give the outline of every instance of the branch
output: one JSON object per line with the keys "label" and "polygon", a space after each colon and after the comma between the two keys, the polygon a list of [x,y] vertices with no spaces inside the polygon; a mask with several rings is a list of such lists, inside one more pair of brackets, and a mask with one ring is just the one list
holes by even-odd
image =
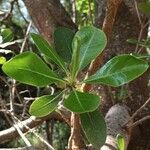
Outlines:
{"label": "branch", "polygon": [[129,126],[127,126],[128,129],[133,128],[145,121],[149,119],[150,119],[150,115],[148,116],[146,116],[139,120],[135,122]]}
{"label": "branch", "polygon": [[[30,127],[28,128],[33,128],[41,124],[46,120],[53,119],[53,118],[58,120],[60,121],[64,121],[61,116],[60,114],[59,116],[59,114],[55,112],[45,117],[40,118],[36,118],[32,116],[28,119],[23,121],[22,122],[17,124],[20,128],[20,130],[24,133],[28,132],[30,130],[25,127],[26,126]],[[2,143],[12,140],[14,138],[19,137],[19,135],[15,127],[13,127],[15,126],[11,127],[8,129],[1,131],[0,132],[0,143]]]}
{"label": "branch", "polygon": [[150,98],[148,99],[147,99],[145,103],[135,112],[127,122],[123,125],[124,127],[129,125],[127,124],[132,120],[145,108],[150,102]]}
{"label": "branch", "polygon": [[127,130],[122,127],[125,122],[130,118],[129,111],[128,113],[129,108],[125,105],[117,104],[113,106],[112,106],[108,112],[105,117],[105,119],[107,126],[107,136],[105,144],[101,149],[102,150],[110,150],[117,149],[117,143],[116,138],[117,134],[121,134],[125,139],[125,148],[126,146],[125,150],[126,150],[130,139],[130,134],[131,136],[130,131],[131,133],[130,129],[128,130]]}

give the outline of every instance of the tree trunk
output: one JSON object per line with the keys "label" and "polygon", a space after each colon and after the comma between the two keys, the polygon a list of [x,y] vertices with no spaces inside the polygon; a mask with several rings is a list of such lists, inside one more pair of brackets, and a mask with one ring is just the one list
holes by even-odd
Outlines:
{"label": "tree trunk", "polygon": [[77,30],[77,27],[73,22],[68,14],[63,7],[59,0],[24,0],[24,2],[34,23],[37,28],[42,35],[49,41],[52,42],[53,40],[53,33],[55,28],[59,26],[62,26],[67,27],[72,29]]}
{"label": "tree trunk", "polygon": [[[113,57],[119,54],[130,53],[134,53],[137,46],[127,43],[127,39],[131,38],[138,39],[139,35],[139,33],[141,30],[141,25],[138,18],[136,8],[135,10],[135,5],[134,0],[128,2],[124,0],[119,9],[119,11],[115,21],[115,25],[114,25],[112,37],[105,51],[103,64],[104,63]],[[123,103],[125,103],[131,110],[131,114],[132,114],[147,100],[149,95],[148,84],[148,73],[145,73],[143,76],[129,84],[124,86],[124,87],[127,91],[126,96],[128,97],[124,99]],[[146,127],[150,126],[150,122],[149,121],[145,121],[145,122],[138,126],[133,129],[128,148],[130,150],[146,150],[150,149],[150,144],[148,139],[150,139],[150,129]],[[101,86],[99,87],[95,87],[94,90],[98,90],[101,94],[103,99],[103,105],[102,110],[105,114],[113,104],[118,102],[118,98],[117,95],[121,92],[121,88],[108,88],[105,86]],[[96,20],[96,24],[99,28],[102,25],[103,19],[105,15],[106,1],[97,0],[98,8],[97,12],[98,11]],[[142,33],[142,35],[141,39],[146,39],[147,37],[148,26],[146,26]],[[138,115],[137,119],[149,114],[149,113],[148,109],[145,110],[148,110]],[[141,18],[144,26],[147,20],[144,17]],[[144,51],[143,49],[142,53],[146,53],[145,49]]]}

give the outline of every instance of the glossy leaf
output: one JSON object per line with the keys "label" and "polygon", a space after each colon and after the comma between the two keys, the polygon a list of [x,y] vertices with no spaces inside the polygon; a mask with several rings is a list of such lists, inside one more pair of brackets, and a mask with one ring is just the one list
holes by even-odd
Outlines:
{"label": "glossy leaf", "polygon": [[102,147],[105,143],[106,137],[107,136],[106,131],[106,124],[104,119],[101,113],[97,110],[96,111],[87,113],[80,114],[81,125],[89,142],[92,144],[95,149],[95,150],[99,150],[101,146]]}
{"label": "glossy leaf", "polygon": [[80,55],[79,57],[80,51],[80,39],[77,38],[77,36],[74,40],[74,44],[73,42],[74,46],[74,50],[72,56],[72,60],[70,66],[70,73],[72,82],[74,82],[76,78],[77,74],[77,72],[79,65],[79,61]]}
{"label": "glossy leaf", "polygon": [[57,64],[59,66],[66,71],[65,65],[63,61],[56,52],[57,51],[54,51],[48,42],[41,36],[37,34],[33,33],[32,32],[31,36],[35,44],[39,50],[39,51],[45,55],[45,57],[47,57]]}
{"label": "glossy leaf", "polygon": [[51,71],[47,65],[34,53],[30,52],[27,52],[20,54],[8,61],[2,66],[3,71],[9,76],[23,83],[24,83],[35,86],[45,86],[47,85],[58,81],[63,82],[55,73]]}
{"label": "glossy leaf", "polygon": [[98,108],[98,107],[100,104],[100,100],[99,96],[92,94],[84,92],[84,93],[77,91],[72,91],[67,99],[64,100],[64,106],[71,111],[77,113],[83,113],[93,111]]}
{"label": "glossy leaf", "polygon": [[4,64],[6,62],[6,58],[1,56],[0,57],[0,64]]}
{"label": "glossy leaf", "polygon": [[107,85],[116,87],[122,85],[131,81],[143,74],[148,68],[149,66],[146,62],[133,56],[129,55],[119,55],[121,56],[117,56],[108,61],[101,69],[96,72],[97,73],[91,76],[86,80],[83,82],[90,83],[98,83],[105,84]]}
{"label": "glossy leaf", "polygon": [[119,150],[125,150],[125,140],[123,136],[119,134],[117,136],[117,143]]}
{"label": "glossy leaf", "polygon": [[38,98],[31,104],[29,112],[30,114],[37,117],[41,117],[45,116],[49,114],[56,109],[57,106],[59,101],[60,101],[60,94],[58,95],[45,95]]}
{"label": "glossy leaf", "polygon": [[69,62],[71,61],[72,53],[72,41],[75,34],[73,31],[67,28],[63,27],[58,27],[54,32],[54,40],[55,48],[57,52],[65,62]]}
{"label": "glossy leaf", "polygon": [[14,35],[11,29],[7,28],[5,29],[1,32],[1,36],[3,37],[3,43],[12,41],[14,37]]}
{"label": "glossy leaf", "polygon": [[138,4],[139,11],[140,9],[142,13],[143,12],[145,15],[150,16],[150,2],[148,1],[146,2],[142,2]]}
{"label": "glossy leaf", "polygon": [[75,35],[73,42],[73,52],[75,48],[76,51],[76,43],[74,45],[74,42],[76,42],[76,39],[77,37],[80,41],[80,52],[79,57],[80,55],[79,62],[80,62],[78,67],[76,71],[77,72],[78,72],[84,68],[94,59],[102,52],[106,45],[107,39],[106,41],[106,37],[103,31],[91,26],[87,27],[84,27],[79,30]]}

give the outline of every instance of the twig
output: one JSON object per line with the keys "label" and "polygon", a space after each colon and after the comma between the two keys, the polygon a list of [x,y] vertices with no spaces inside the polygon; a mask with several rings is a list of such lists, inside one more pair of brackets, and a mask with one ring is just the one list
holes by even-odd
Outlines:
{"label": "twig", "polygon": [[124,127],[132,120],[136,117],[134,116],[137,116],[140,111],[142,111],[142,109],[143,109],[149,104],[150,100],[150,98],[136,111],[130,118],[123,126]]}
{"label": "twig", "polygon": [[76,22],[76,0],[71,0],[72,6],[72,19],[75,24]]}
{"label": "twig", "polygon": [[36,137],[38,137],[41,141],[42,142],[47,146],[48,146],[49,149],[50,147],[50,150],[55,150],[48,142],[36,133],[32,131],[32,129],[27,126],[27,125],[22,122],[17,118],[16,118],[20,124],[22,124],[25,128],[29,130],[29,132],[33,133]]}
{"label": "twig", "polygon": [[15,87],[16,81],[14,80],[12,80],[12,85],[10,89],[10,111],[14,116],[14,105],[15,91]]}
{"label": "twig", "polygon": [[32,146],[29,141],[25,136],[22,131],[21,131],[19,126],[16,121],[13,122],[15,122],[14,126],[19,134],[20,136],[28,147]]}
{"label": "twig", "polygon": [[126,127],[128,128],[132,128],[140,124],[146,120],[150,119],[150,116],[145,116],[147,117],[144,117],[141,119],[133,123],[132,125]]}
{"label": "twig", "polygon": [[27,29],[23,42],[20,50],[20,53],[22,53],[24,49],[28,36],[32,23],[32,21],[30,21],[30,22]]}
{"label": "twig", "polygon": [[0,101],[2,109],[0,111],[4,113],[4,115],[6,118],[6,119],[11,126],[12,124],[12,122],[8,116],[9,112],[6,106],[5,101],[2,100],[2,96],[0,94]]}
{"label": "twig", "polygon": [[0,48],[6,48],[6,47],[17,43],[21,43],[22,41],[22,39],[18,39],[20,40],[16,40],[11,42],[7,42],[3,44],[0,44]]}
{"label": "twig", "polygon": [[137,15],[139,22],[141,26],[143,25],[142,21],[138,8],[136,0],[134,0],[134,3]]}
{"label": "twig", "polygon": [[[142,23],[142,19],[139,12],[136,0],[134,0],[134,3],[137,15],[141,28],[139,34],[138,38],[138,42],[141,40],[143,32],[146,27],[149,23],[149,21],[146,22],[146,24],[144,20]],[[140,50],[142,49],[138,50],[139,46],[137,43],[135,50],[136,53],[140,53],[142,51]],[[144,23],[145,23],[145,24],[144,25]]]}
{"label": "twig", "polygon": [[12,87],[10,89],[10,112],[14,125],[14,126],[16,129],[18,133],[23,140],[25,144],[29,147],[32,146],[28,140],[20,129],[19,124],[18,125],[15,119],[14,108],[15,91],[16,85],[16,81],[14,80],[12,80]]}

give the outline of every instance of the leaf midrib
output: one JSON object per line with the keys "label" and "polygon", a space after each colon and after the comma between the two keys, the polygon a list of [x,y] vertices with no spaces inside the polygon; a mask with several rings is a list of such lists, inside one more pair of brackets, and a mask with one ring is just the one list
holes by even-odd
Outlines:
{"label": "leaf midrib", "polygon": [[[131,71],[133,68],[137,68],[135,65],[134,67],[130,67],[130,69],[125,69],[122,71],[118,71],[114,73],[107,73],[108,75],[101,76],[101,77],[97,79],[106,78],[107,78],[111,76],[115,75],[119,73],[123,73],[127,71]],[[141,69],[142,67],[146,65],[140,65],[137,67],[139,68],[139,66],[140,66]],[[94,78],[93,80],[89,80],[91,81],[95,80]],[[144,68],[146,68],[145,66]],[[147,68],[148,68],[148,67],[147,66]],[[91,77],[92,77],[92,76],[91,75]]]}
{"label": "leaf midrib", "polygon": [[76,97],[79,104],[84,112],[86,112],[83,106],[82,105],[82,104],[79,99],[78,95],[76,91],[74,91]]}
{"label": "leaf midrib", "polygon": [[[38,110],[40,110],[44,108],[48,105],[55,101],[62,93],[62,91],[60,94],[55,97],[51,99],[51,101],[47,103],[40,108]],[[37,111],[37,110],[33,110],[35,111],[31,111],[33,112]],[[35,101],[36,101],[36,100],[35,99]]]}
{"label": "leaf midrib", "polygon": [[86,54],[88,50],[93,39],[96,31],[94,28],[94,32],[89,42],[89,44],[88,44],[86,49],[84,53],[83,54],[79,67],[79,71],[81,68],[81,66],[84,60]]}
{"label": "leaf midrib", "polygon": [[[66,69],[63,65],[61,61],[58,60],[61,59],[56,56],[58,54],[53,51],[52,53],[50,49],[52,48],[47,45],[48,43],[45,39],[46,45],[43,40],[41,41],[43,46],[45,46],[45,47],[51,54],[59,64],[65,71]],[[51,59],[48,55],[44,54],[45,55]],[[53,54],[54,52],[55,54],[56,55]]]}
{"label": "leaf midrib", "polygon": [[17,69],[19,70],[28,71],[34,73],[48,78],[51,79],[63,82],[66,82],[62,80],[61,79],[50,76],[49,76],[45,74],[39,73],[41,72],[34,71],[30,69],[20,68]]}

